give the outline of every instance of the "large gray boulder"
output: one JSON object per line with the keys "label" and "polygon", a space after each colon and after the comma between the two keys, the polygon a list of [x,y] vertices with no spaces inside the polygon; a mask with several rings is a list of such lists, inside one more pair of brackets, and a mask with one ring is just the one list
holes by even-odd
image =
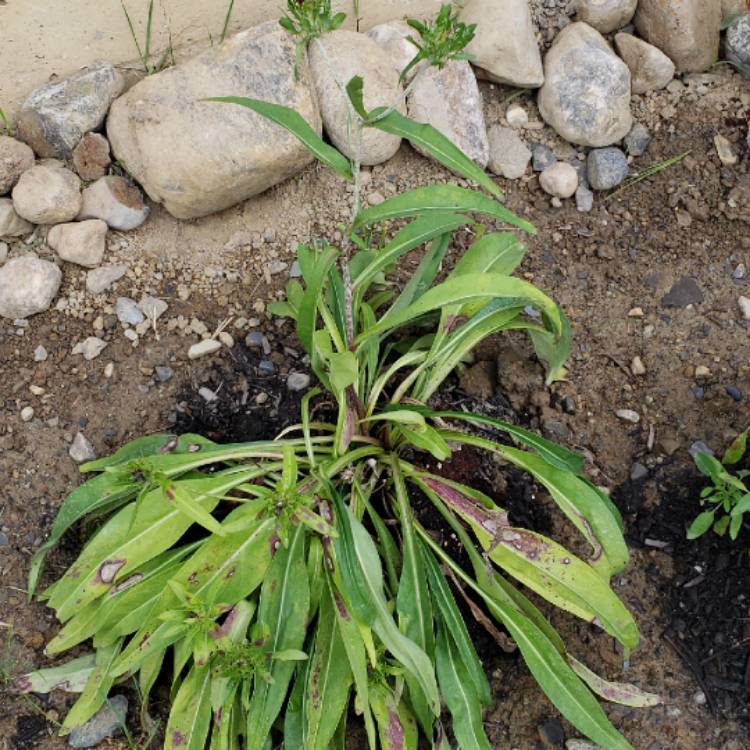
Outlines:
{"label": "large gray boulder", "polygon": [[92,65],[68,77],[51,82],[33,92],[23,104],[16,121],[19,136],[41,157],[70,158],[74,149],[85,133],[99,128],[102,124],[112,101],[123,91],[124,77],[109,63],[101,62]]}
{"label": "large gray boulder", "polygon": [[629,68],[613,51],[599,32],[583,22],[577,22],[568,26],[559,33],[545,58],[545,82],[539,93],[538,104],[543,119],[554,128],[561,137],[572,143],[585,146],[598,147],[610,145],[621,140],[630,130],[632,123],[630,107],[631,84]]}
{"label": "large gray boulder", "polygon": [[[342,89],[353,77],[360,76],[364,82],[364,106],[369,111],[377,107],[389,107],[399,100],[402,90],[396,68],[384,50],[368,36],[357,32],[339,29],[313,41],[309,48],[310,66],[315,89],[320,106],[325,130],[335,146],[350,158],[355,158],[357,151],[347,98]],[[362,134],[360,158],[363,165],[375,165],[386,161],[394,155],[400,146],[401,138],[373,128],[366,128]],[[399,102],[398,111],[405,112],[405,103]]]}
{"label": "large gray boulder", "polygon": [[461,20],[468,24],[477,24],[475,37],[467,48],[479,76],[496,82],[526,88],[536,88],[542,85],[544,78],[541,56],[535,34],[528,0],[468,0],[461,13]]}
{"label": "large gray boulder", "polygon": [[727,27],[725,44],[727,59],[742,66],[750,66],[750,12],[737,18]]}
{"label": "large gray boulder", "polygon": [[22,173],[34,165],[34,153],[28,145],[11,137],[0,135],[0,196],[9,192],[17,182]]}
{"label": "large gray boulder", "polygon": [[[468,61],[449,61],[442,69],[432,68],[420,74],[408,97],[408,114],[414,120],[431,125],[447,137],[482,168],[486,168],[489,157],[489,144],[483,111],[482,100],[475,76]],[[421,153],[429,155],[419,147]]]}
{"label": "large gray boulder", "polygon": [[175,218],[188,219],[207,215],[241,202],[294,175],[314,158],[298,140],[279,126],[242,106],[203,101],[206,97],[227,96],[248,97],[273,102],[295,109],[320,134],[321,120],[313,93],[306,55],[301,56],[295,77],[295,41],[273,21],[240,33],[191,60],[144,79],[113,104],[107,123],[107,132],[113,154],[141,184],[152,200],[162,204]]}
{"label": "large gray boulder", "polygon": [[667,55],[675,64],[679,72],[700,72],[706,70],[716,61],[719,49],[722,8],[721,0],[640,0],[635,17],[635,25],[640,35]]}
{"label": "large gray boulder", "polygon": [[48,309],[60,286],[63,274],[55,264],[32,255],[23,255],[10,260],[0,267],[0,316],[12,319],[22,319]]}

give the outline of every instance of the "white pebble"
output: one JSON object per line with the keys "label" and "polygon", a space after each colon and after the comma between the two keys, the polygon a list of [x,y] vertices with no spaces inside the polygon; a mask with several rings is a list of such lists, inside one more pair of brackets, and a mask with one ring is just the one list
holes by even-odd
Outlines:
{"label": "white pebble", "polygon": [[48,353],[44,346],[40,345],[34,350],[34,361],[39,362],[46,361],[47,357],[48,357]]}
{"label": "white pebble", "polygon": [[32,406],[27,406],[22,409],[20,413],[21,420],[24,422],[29,422],[34,416],[34,410]]}
{"label": "white pebble", "polygon": [[105,378],[111,378],[114,373],[114,363],[112,362],[108,362],[104,369],[104,374]]}
{"label": "white pebble", "polygon": [[618,409],[615,413],[618,418],[625,421],[635,424],[639,423],[640,419],[639,413],[633,410],[627,409]]}
{"label": "white pebble", "polygon": [[744,296],[740,296],[738,300],[738,304],[743,315],[744,319],[750,321],[750,298]]}
{"label": "white pebble", "polygon": [[222,345],[220,342],[214,339],[207,339],[191,346],[188,351],[188,358],[194,360],[215,353],[221,349]]}
{"label": "white pebble", "polygon": [[523,127],[528,121],[528,115],[525,109],[521,105],[513,103],[506,109],[505,117],[507,122],[511,127],[518,128]]}
{"label": "white pebble", "polygon": [[231,349],[234,345],[234,341],[233,337],[229,333],[225,331],[221,331],[218,335],[219,341],[226,347]]}
{"label": "white pebble", "polygon": [[631,363],[631,370],[634,376],[641,376],[646,374],[646,368],[642,360],[639,356],[635,356]]}
{"label": "white pebble", "polygon": [[82,433],[78,432],[73,441],[69,450],[70,457],[77,463],[81,463],[96,459],[96,454],[92,445]]}

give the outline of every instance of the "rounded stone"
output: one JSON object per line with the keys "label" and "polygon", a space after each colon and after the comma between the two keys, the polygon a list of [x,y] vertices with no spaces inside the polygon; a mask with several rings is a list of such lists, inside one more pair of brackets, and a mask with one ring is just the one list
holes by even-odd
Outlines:
{"label": "rounded stone", "polygon": [[106,222],[109,227],[122,231],[128,231],[136,228],[142,224],[148,216],[150,209],[144,202],[140,191],[123,178],[118,176],[107,176],[101,178],[83,190],[82,205],[77,220],[92,219],[100,219]]}
{"label": "rounded stone", "polygon": [[750,65],[750,13],[737,17],[727,28],[725,41],[726,53],[727,59],[740,65]]}
{"label": "rounded stone", "polygon": [[620,149],[613,147],[598,149],[592,149],[587,158],[587,171],[589,184],[595,190],[602,191],[611,189],[622,183],[629,173],[629,167],[626,156]]}
{"label": "rounded stone", "polygon": [[20,141],[8,136],[0,136],[0,196],[8,193],[14,186],[22,174],[34,165],[34,153],[30,147]]}
{"label": "rounded stone", "polygon": [[571,197],[576,191],[579,180],[577,171],[569,164],[565,162],[557,162],[544,169],[539,178],[540,185],[545,192],[555,197],[562,199]]}
{"label": "rounded stone", "polygon": [[609,33],[625,26],[633,18],[639,0],[577,0],[577,19],[587,23],[602,33]]}
{"label": "rounded stone", "polygon": [[25,318],[48,309],[59,289],[63,275],[56,265],[32,255],[23,255],[10,260],[0,268],[0,316],[15,320]]}
{"label": "rounded stone", "polygon": [[98,266],[102,261],[106,247],[107,224],[103,221],[96,219],[92,220],[56,225],[49,230],[47,237],[47,244],[56,251],[61,259],[84,267],[91,268]]}
{"label": "rounded stone", "polygon": [[19,216],[35,224],[56,224],[72,221],[78,215],[82,204],[80,178],[68,169],[37,165],[22,174],[12,193],[13,205]]}
{"label": "rounded stone", "polygon": [[87,133],[73,151],[73,164],[77,173],[83,180],[90,181],[96,180],[104,176],[111,162],[110,149],[109,143],[105,137],[98,133]]}

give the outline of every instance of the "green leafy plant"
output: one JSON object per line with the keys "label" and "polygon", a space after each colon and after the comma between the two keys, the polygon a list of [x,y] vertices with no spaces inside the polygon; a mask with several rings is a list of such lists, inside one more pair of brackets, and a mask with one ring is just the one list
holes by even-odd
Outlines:
{"label": "green leafy plant", "polygon": [[[72,525],[86,516],[107,516],[72,566],[41,595],[64,625],[46,649],[53,656],[93,638],[95,653],[21,678],[19,688],[42,691],[58,685],[83,692],[64,721],[65,731],[94,715],[117,680],[137,679],[146,713],[150,689],[170,658],[172,704],[164,741],[166,750],[263,750],[272,746],[310,750],[342,749],[352,711],[360,717],[370,750],[416,750],[421,735],[437,750],[449,747],[443,723],[450,716],[452,734],[461,750],[489,750],[481,709],[492,701],[489,685],[455,597],[456,592],[504,626],[547,696],[579,730],[608,750],[632,748],[608,720],[595,694],[633,706],[653,705],[660,699],[629,685],[605,682],[569,653],[559,635],[521,587],[612,635],[627,652],[639,642],[636,623],[609,585],[628,560],[619,514],[606,495],[584,477],[581,457],[511,423],[476,414],[436,408],[435,396],[446,379],[485,337],[507,330],[528,330],[550,364],[559,367],[569,352],[569,328],[564,314],[544,292],[512,275],[526,250],[511,232],[489,230],[478,218],[504,222],[530,233],[534,227],[503,206],[495,183],[438,131],[392,112],[364,111],[361,79],[345,85],[357,125],[401,134],[486,192],[445,184],[412,189],[369,208],[356,207],[340,248],[320,238],[297,249],[302,280],[291,280],[273,312],[290,317],[320,384],[301,399],[301,421],[270,441],[219,445],[197,435],[143,437],[81,468],[95,475],[65,499],[48,538],[31,563],[29,590],[34,593],[46,555]],[[444,463],[459,451],[483,451],[530,474],[550,495],[589,547],[588,560],[577,556],[550,538],[514,525],[492,498],[441,473]],[[323,141],[296,112],[274,104],[241,97],[216,100],[247,107],[292,132],[319,160],[356,185],[359,165]],[[421,251],[418,267],[402,288],[390,276],[403,258]],[[475,239],[449,272],[441,272],[457,233]]]}
{"label": "green leafy plant", "polygon": [[287,14],[280,19],[279,23],[287,32],[297,39],[296,53],[298,66],[302,55],[310,43],[324,34],[335,30],[341,26],[347,17],[343,11],[336,14],[332,14],[331,0],[287,0]]}
{"label": "green leafy plant", "polygon": [[721,461],[706,452],[697,452],[694,456],[694,462],[701,473],[712,481],[712,485],[704,488],[700,494],[700,505],[710,507],[698,515],[689,528],[687,534],[688,540],[698,538],[711,529],[721,537],[728,531],[731,539],[736,540],[742,527],[745,513],[750,511],[750,489],[743,481],[750,475],[750,471],[743,469],[730,473],[728,467],[737,465],[747,452],[748,430],[744,430],[733,442],[724,454]]}

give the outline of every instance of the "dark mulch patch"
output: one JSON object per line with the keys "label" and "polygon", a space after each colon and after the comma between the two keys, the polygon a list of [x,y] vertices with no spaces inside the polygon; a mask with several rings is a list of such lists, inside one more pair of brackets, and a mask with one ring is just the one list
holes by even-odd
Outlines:
{"label": "dark mulch patch", "polygon": [[623,511],[629,514],[629,542],[636,546],[661,547],[673,560],[674,576],[670,581],[654,575],[663,592],[664,638],[681,657],[693,673],[705,694],[708,705],[714,713],[750,723],[750,530],[747,523],[736,542],[709,532],[697,540],[687,541],[686,530],[699,511],[698,498],[705,481],[696,472],[682,467],[672,466],[661,469],[654,480],[658,503],[644,502],[646,495],[644,483],[626,483],[613,495]]}

